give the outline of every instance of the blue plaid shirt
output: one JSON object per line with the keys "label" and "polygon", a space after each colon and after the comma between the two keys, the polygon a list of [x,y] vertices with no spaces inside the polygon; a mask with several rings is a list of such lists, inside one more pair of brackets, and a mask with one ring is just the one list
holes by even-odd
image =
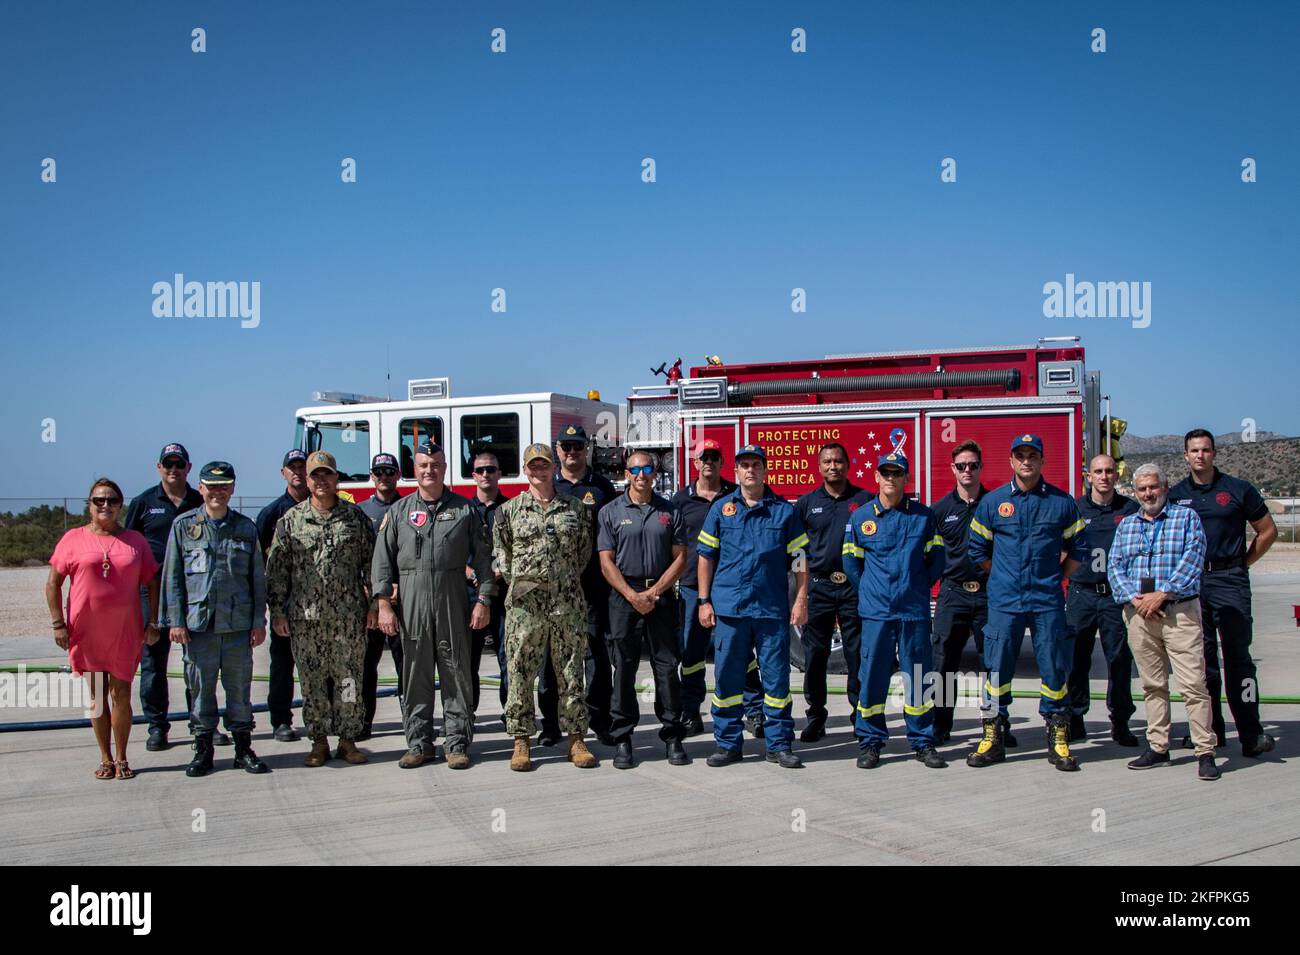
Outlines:
{"label": "blue plaid shirt", "polygon": [[1118,525],[1109,557],[1108,578],[1115,602],[1123,605],[1141,593],[1140,578],[1153,576],[1156,590],[1172,594],[1175,600],[1199,595],[1201,576],[1206,554],[1206,537],[1199,515],[1189,507],[1167,503],[1154,519],[1148,519],[1140,512],[1128,515]]}

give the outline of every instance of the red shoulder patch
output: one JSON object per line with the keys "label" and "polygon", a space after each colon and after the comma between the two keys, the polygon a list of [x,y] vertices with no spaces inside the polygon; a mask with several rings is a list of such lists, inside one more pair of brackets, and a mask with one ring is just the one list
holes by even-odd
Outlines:
{"label": "red shoulder patch", "polygon": [[1231,497],[1229,493],[1225,491],[1221,491],[1216,494],[1216,503],[1222,507],[1226,507],[1230,505],[1231,501]]}
{"label": "red shoulder patch", "polygon": [[998,514],[1003,517],[1009,517],[1013,515],[1015,511],[1015,505],[1008,501],[999,505],[998,510]]}

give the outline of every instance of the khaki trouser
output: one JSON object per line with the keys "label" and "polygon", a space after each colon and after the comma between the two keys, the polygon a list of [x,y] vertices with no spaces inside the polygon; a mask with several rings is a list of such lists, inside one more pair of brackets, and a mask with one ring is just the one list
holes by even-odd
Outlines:
{"label": "khaki trouser", "polygon": [[1213,755],[1216,739],[1211,726],[1211,706],[1206,685],[1200,602],[1194,598],[1166,608],[1164,618],[1142,618],[1131,604],[1125,604],[1124,611],[1129,643],[1143,684],[1147,721],[1147,740],[1150,748],[1159,753],[1168,752],[1170,728],[1169,689],[1169,671],[1171,666],[1184,701],[1196,755]]}

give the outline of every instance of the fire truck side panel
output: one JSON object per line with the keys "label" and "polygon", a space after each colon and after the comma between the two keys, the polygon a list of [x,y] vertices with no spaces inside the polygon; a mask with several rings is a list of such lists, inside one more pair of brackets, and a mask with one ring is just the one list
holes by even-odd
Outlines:
{"label": "fire truck side panel", "polygon": [[776,493],[792,500],[820,485],[822,481],[818,463],[820,448],[828,443],[837,442],[845,446],[849,459],[848,479],[853,483],[875,493],[874,469],[880,456],[896,450],[908,456],[912,475],[906,488],[909,493],[916,491],[916,476],[924,474],[926,464],[924,452],[917,440],[920,429],[920,413],[833,414],[833,406],[819,406],[817,416],[782,417],[745,416],[746,443],[757,443],[765,448],[768,458],[768,483]]}
{"label": "fire truck side panel", "polygon": [[955,485],[950,466],[952,448],[966,440],[974,440],[981,446],[983,465],[981,480],[986,488],[992,489],[1011,480],[1010,447],[1014,438],[1025,433],[1040,434],[1044,443],[1044,479],[1072,495],[1079,494],[1080,456],[1080,416],[1078,406],[984,410],[944,410],[927,414],[928,456],[932,463],[927,472],[923,501],[935,501],[949,493]]}
{"label": "fire truck side panel", "polygon": [[710,439],[717,441],[722,448],[723,458],[721,473],[725,479],[735,482],[734,451],[746,442],[741,441],[741,422],[740,418],[716,419],[700,419],[688,415],[683,417],[683,438],[677,451],[677,486],[682,487],[695,480],[698,476],[689,460],[696,444],[700,441]]}

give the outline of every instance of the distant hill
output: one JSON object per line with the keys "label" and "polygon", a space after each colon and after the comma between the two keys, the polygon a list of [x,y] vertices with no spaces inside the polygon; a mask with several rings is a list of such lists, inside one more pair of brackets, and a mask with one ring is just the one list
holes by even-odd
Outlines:
{"label": "distant hill", "polygon": [[[1238,434],[1231,435],[1236,441],[1229,441],[1227,436],[1215,439],[1219,450],[1215,463],[1221,470],[1253,483],[1266,497],[1285,497],[1300,496],[1300,438],[1263,438],[1264,432],[1260,432],[1260,441],[1242,443]],[[1143,453],[1137,450],[1140,442],[1159,442],[1170,436],[1161,436],[1145,439],[1126,436],[1121,441],[1125,454],[1128,481],[1139,465],[1154,461],[1164,469],[1172,485],[1187,476],[1189,469],[1182,455],[1182,437],[1176,435],[1173,449],[1162,453]]]}
{"label": "distant hill", "polygon": [[[1157,435],[1149,437],[1142,437],[1130,433],[1125,435],[1121,441],[1126,454],[1156,454],[1181,453],[1183,449],[1183,435]],[[1216,447],[1243,443],[1240,432],[1232,432],[1215,436]],[[1255,442],[1285,440],[1287,436],[1278,433],[1261,431],[1255,434]]]}

